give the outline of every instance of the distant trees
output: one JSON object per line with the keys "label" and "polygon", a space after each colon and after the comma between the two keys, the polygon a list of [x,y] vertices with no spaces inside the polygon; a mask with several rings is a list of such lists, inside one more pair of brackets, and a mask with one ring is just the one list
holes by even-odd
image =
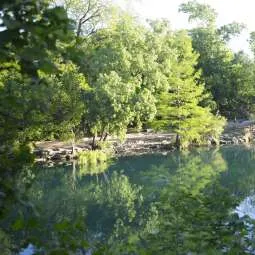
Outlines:
{"label": "distant trees", "polygon": [[[214,9],[207,5],[201,4],[195,1],[191,1],[180,5],[180,11],[189,14],[189,21],[197,21],[197,27],[189,31],[192,38],[192,44],[195,51],[199,53],[198,63],[196,69],[202,71],[202,80],[204,80],[206,89],[211,93],[217,105],[215,110],[219,110],[221,114],[231,119],[238,118],[248,118],[253,112],[253,103],[251,99],[251,94],[244,92],[246,91],[254,91],[254,75],[251,70],[248,74],[245,70],[247,62],[237,56],[231,51],[227,45],[228,41],[233,37],[241,33],[245,26],[235,22],[217,28],[216,23],[217,14]],[[249,68],[253,70],[253,63],[250,63]],[[244,78],[245,75],[250,75],[248,77]],[[242,68],[244,72],[239,72]]]}
{"label": "distant trees", "polygon": [[72,19],[74,24],[76,36],[80,37],[88,35],[95,33],[98,28],[103,25],[103,21],[106,15],[110,8],[110,2],[106,0],[59,0],[61,1],[55,0],[51,0],[56,6],[61,5],[64,7],[70,19]]}

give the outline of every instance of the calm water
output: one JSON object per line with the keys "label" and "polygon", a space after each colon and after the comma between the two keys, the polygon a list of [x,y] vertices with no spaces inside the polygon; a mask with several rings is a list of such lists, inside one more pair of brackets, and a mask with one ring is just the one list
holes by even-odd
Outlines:
{"label": "calm water", "polygon": [[65,166],[58,166],[53,168],[33,167],[28,167],[9,182],[7,187],[16,192],[0,192],[0,246],[1,254],[91,254],[95,255],[102,254],[118,255],[123,254],[141,255],[154,254],[254,254],[255,240],[253,236],[254,232],[255,208],[255,149],[242,147],[225,147],[217,150],[199,149],[191,152],[175,153],[164,155],[151,155],[127,157],[120,158],[97,169],[82,168],[77,165]]}

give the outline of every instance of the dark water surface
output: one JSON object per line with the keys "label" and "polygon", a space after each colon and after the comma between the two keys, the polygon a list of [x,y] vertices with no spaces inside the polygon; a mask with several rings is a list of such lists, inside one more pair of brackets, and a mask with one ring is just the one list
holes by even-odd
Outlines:
{"label": "dark water surface", "polygon": [[120,158],[103,167],[106,169],[91,169],[77,166],[35,167],[26,169],[17,177],[12,185],[15,190],[14,194],[0,193],[0,242],[1,254],[110,254],[114,255],[127,254],[156,254],[254,254],[255,241],[254,236],[255,204],[255,148],[235,147],[223,147],[219,149],[200,149],[189,152],[176,152],[165,155],[149,155],[126,157]]}

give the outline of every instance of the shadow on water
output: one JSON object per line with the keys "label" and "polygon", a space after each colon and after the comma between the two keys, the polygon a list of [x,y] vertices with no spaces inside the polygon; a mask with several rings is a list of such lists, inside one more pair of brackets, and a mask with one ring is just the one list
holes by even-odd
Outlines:
{"label": "shadow on water", "polygon": [[50,168],[34,166],[13,160],[14,164],[8,167],[8,171],[1,171],[0,210],[0,246],[1,254],[108,254],[253,254],[255,202],[255,153],[253,148],[237,147],[224,147],[219,150],[198,149],[188,152],[175,152],[168,155],[148,155],[118,158],[115,162],[105,163],[91,169],[87,166],[76,164],[69,166],[57,166]]}

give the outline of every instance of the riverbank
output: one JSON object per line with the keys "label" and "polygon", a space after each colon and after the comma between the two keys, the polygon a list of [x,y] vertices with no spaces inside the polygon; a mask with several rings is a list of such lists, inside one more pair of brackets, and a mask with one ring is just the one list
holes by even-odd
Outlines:
{"label": "riverbank", "polygon": [[[175,150],[174,145],[175,137],[175,133],[165,133],[143,132],[141,133],[137,133],[127,134],[125,142],[121,142],[118,138],[109,137],[108,141],[113,147],[114,151],[117,156],[132,155],[151,153],[166,153]],[[51,141],[37,142],[34,152],[37,161],[68,161],[73,159],[72,146],[70,142]],[[255,135],[255,122],[251,121],[244,121],[239,123],[233,122],[229,122],[219,140],[220,145],[241,144],[248,144],[253,142]],[[76,153],[82,151],[91,150],[92,138],[83,138],[76,143],[75,150]],[[213,145],[214,141],[212,140],[208,141],[209,146]]]}
{"label": "riverbank", "polygon": [[[167,152],[175,149],[173,145],[175,137],[175,134],[171,133],[148,133],[137,133],[127,134],[125,141],[123,142],[116,138],[111,137],[106,141],[112,146],[114,151],[117,156],[137,154],[141,154],[157,152]],[[68,160],[72,159],[72,145],[70,142],[50,141],[40,142],[36,143],[36,147],[34,151],[37,161],[48,160],[54,161],[59,160]],[[92,138],[83,138],[78,141],[75,146],[75,152],[77,153],[82,151],[91,150]]]}

